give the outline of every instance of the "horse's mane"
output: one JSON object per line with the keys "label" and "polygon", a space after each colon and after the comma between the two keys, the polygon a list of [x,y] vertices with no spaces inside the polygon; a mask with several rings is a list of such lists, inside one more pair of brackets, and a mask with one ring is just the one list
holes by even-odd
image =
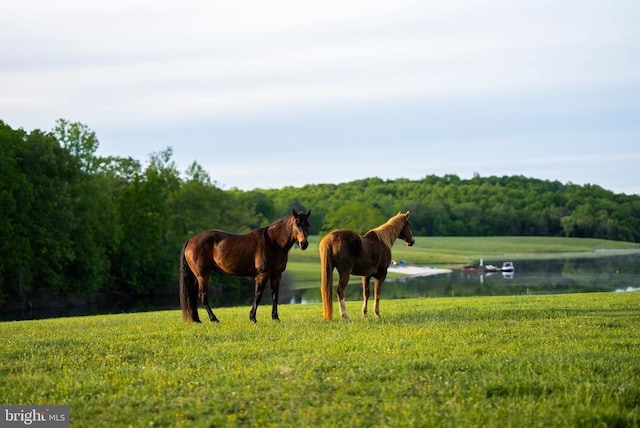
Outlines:
{"label": "horse's mane", "polygon": [[292,216],[290,214],[289,216],[283,217],[274,221],[270,224],[267,226],[265,226],[265,229],[272,228],[270,227],[278,226],[288,221]]}
{"label": "horse's mane", "polygon": [[289,221],[292,216],[287,216],[276,220],[272,223],[257,230],[261,231],[265,238],[269,238],[268,234],[270,229],[281,226],[287,222],[288,221]]}
{"label": "horse's mane", "polygon": [[365,234],[375,233],[378,237],[388,248],[392,248],[400,233],[405,225],[406,219],[406,215],[402,213],[398,213],[398,214],[391,218],[385,223],[373,229]]}

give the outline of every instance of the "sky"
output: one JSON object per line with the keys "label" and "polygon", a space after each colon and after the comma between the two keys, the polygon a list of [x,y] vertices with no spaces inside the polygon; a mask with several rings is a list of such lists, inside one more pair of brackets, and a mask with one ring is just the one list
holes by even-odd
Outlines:
{"label": "sky", "polygon": [[146,164],[150,155],[171,148],[177,168],[183,172],[196,160],[220,187],[246,190],[323,183],[339,183],[370,177],[420,179],[428,175],[456,174],[462,178],[514,175],[578,184],[595,184],[617,193],[640,194],[640,3],[636,0],[481,0],[421,1],[327,0],[320,2],[277,0],[270,1],[24,0],[5,5],[0,16],[0,119],[13,128],[51,130],[59,118],[87,125],[99,139],[98,155],[132,157]]}

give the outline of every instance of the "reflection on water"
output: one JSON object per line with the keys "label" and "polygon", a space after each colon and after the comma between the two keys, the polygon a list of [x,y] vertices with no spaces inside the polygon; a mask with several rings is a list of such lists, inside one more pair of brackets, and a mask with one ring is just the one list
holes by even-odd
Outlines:
{"label": "reflection on water", "polygon": [[[456,271],[424,277],[409,277],[386,280],[382,294],[382,299],[398,299],[416,297],[477,296],[534,294],[629,291],[640,290],[640,251],[625,255],[547,260],[513,260],[516,270],[512,273],[473,273]],[[83,306],[24,311],[5,311],[0,313],[0,321],[88,315],[114,313],[148,311],[179,308],[177,294],[158,296],[148,301],[116,305],[97,304],[89,307]],[[224,290],[214,286],[210,287],[210,302],[215,307],[226,306],[251,305],[253,292],[252,280],[248,280],[235,285],[232,290]],[[287,281],[283,281],[280,290],[280,304],[321,302],[319,283],[311,283],[308,288],[293,290]],[[346,287],[347,300],[362,300],[362,291],[359,278],[352,276],[352,282]],[[268,312],[271,299],[268,290],[263,297],[260,311]],[[485,260],[485,264],[502,265],[503,260]]]}
{"label": "reflection on water", "polygon": [[[556,260],[514,260],[515,272],[474,273],[457,271],[425,277],[411,277],[385,281],[382,295],[382,299],[391,299],[417,297],[476,296],[598,292],[631,291],[640,289],[640,253],[606,257],[575,258]],[[280,302],[300,303],[317,302],[321,301],[318,283],[313,288],[294,290],[282,290]],[[362,289],[359,283],[350,283],[347,287],[347,300],[361,300]],[[503,260],[485,260],[486,264],[502,265]]]}

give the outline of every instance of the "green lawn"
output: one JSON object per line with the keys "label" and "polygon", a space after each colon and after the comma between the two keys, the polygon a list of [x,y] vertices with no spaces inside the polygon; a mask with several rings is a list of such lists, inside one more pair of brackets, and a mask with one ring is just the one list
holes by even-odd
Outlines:
{"label": "green lawn", "polygon": [[[184,324],[178,311],[171,311],[0,323],[1,401],[3,405],[70,405],[72,427],[227,426],[391,426],[449,427],[474,426],[530,426],[553,427],[582,426],[639,426],[640,416],[640,292],[498,297],[385,300],[385,318],[322,321],[320,304],[280,306],[281,323],[262,318],[256,326],[248,321],[248,307],[215,309],[222,323]],[[359,312],[360,302],[346,302],[353,315]]]}

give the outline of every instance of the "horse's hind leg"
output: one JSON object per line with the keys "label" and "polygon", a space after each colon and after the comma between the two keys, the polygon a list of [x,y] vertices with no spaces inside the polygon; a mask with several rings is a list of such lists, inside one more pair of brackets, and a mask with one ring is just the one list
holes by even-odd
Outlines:
{"label": "horse's hind leg", "polygon": [[220,322],[214,314],[208,300],[208,286],[209,280],[208,276],[198,276],[199,291],[198,295],[200,300],[202,304],[205,308],[208,314],[210,321],[215,322]]}
{"label": "horse's hind leg", "polygon": [[363,297],[362,317],[366,317],[367,315],[368,310],[367,305],[368,307],[368,301],[370,294],[370,277],[364,276],[362,277]]}
{"label": "horse's hind leg", "polygon": [[339,272],[339,279],[337,291],[338,301],[339,299],[340,311],[341,317],[345,319],[349,319],[346,311],[345,294],[345,289],[348,283],[350,275],[350,271],[348,270],[344,272]]}

